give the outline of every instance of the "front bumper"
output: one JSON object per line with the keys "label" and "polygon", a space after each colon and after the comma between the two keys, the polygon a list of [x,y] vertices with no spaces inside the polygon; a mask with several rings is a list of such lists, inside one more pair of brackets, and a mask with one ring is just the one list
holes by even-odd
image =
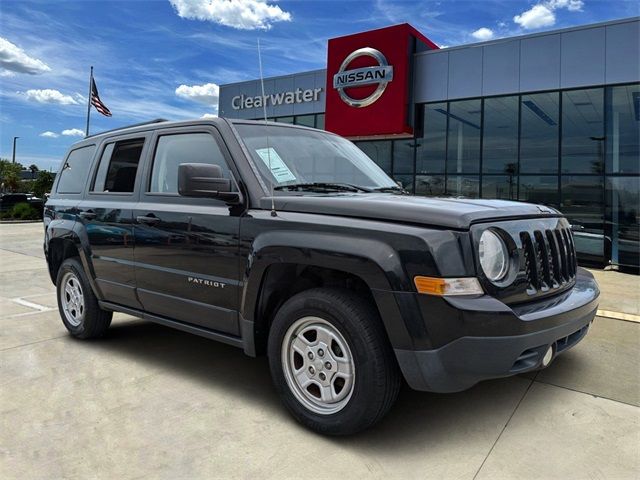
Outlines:
{"label": "front bumper", "polygon": [[[395,349],[396,356],[405,378],[411,387],[417,390],[440,392],[454,392],[464,390],[483,380],[514,375],[540,367],[543,356],[549,347],[553,347],[555,356],[576,345],[585,335],[597,312],[599,291],[593,276],[584,269],[578,269],[575,287],[570,290],[550,299],[515,307],[509,307],[492,298],[447,298],[446,302],[458,311],[459,316],[464,319],[462,323],[470,327],[465,334],[435,349],[421,350]],[[492,335],[480,335],[483,324]],[[447,319],[439,319],[434,322],[439,323]]]}

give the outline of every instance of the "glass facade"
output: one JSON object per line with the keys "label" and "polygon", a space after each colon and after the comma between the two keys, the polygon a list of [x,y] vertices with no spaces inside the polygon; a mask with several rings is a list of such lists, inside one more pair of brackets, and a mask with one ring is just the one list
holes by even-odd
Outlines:
{"label": "glass facade", "polygon": [[426,104],[422,106],[416,139],[360,141],[355,143],[406,189],[420,195],[510,199],[545,204],[559,209],[568,216],[573,226],[580,261],[585,264],[600,265],[613,264],[637,268],[640,262],[640,84],[623,85],[515,95]]}

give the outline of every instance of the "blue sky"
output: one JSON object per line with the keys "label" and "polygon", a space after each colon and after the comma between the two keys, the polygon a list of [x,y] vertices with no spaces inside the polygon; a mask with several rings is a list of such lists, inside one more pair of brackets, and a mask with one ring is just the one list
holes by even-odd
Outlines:
{"label": "blue sky", "polygon": [[174,119],[196,118],[217,112],[217,85],[258,78],[256,39],[261,39],[265,77],[326,67],[326,39],[342,35],[403,22],[409,22],[440,46],[449,46],[639,15],[638,1],[587,0],[495,1],[342,1],[202,0],[105,1],[39,1],[35,2],[2,0],[0,4],[0,157],[10,158],[12,138],[18,136],[17,160],[26,165],[34,163],[42,168],[55,170],[68,147],[81,138],[85,123],[89,65],[93,65],[102,101],[113,111],[113,117],[106,119],[93,110],[91,128],[94,132],[159,117]]}

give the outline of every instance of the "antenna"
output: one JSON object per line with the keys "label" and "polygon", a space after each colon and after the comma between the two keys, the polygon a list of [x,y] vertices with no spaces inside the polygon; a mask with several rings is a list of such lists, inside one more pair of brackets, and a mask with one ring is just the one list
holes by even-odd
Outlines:
{"label": "antenna", "polygon": [[[265,128],[267,125],[267,116],[263,74],[261,54],[260,39],[257,39],[258,52],[259,68],[261,88],[262,98],[263,112],[263,116],[265,124]],[[271,206],[271,216],[273,217],[278,216],[275,209],[274,190],[273,180],[270,184]],[[266,137],[267,151],[268,167],[271,174],[273,175],[273,172],[271,168],[271,161],[269,139],[268,130],[266,129]]]}

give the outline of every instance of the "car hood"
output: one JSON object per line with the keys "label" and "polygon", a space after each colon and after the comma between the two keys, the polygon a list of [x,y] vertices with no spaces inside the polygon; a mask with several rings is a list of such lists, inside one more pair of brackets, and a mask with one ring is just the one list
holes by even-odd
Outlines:
{"label": "car hood", "polygon": [[[558,211],[547,206],[502,200],[480,200],[453,198],[439,198],[377,193],[366,194],[302,195],[274,196],[276,210],[285,211],[354,217],[458,229],[468,229],[471,224],[517,218],[562,216]],[[261,199],[261,209],[271,209],[271,197]]]}

